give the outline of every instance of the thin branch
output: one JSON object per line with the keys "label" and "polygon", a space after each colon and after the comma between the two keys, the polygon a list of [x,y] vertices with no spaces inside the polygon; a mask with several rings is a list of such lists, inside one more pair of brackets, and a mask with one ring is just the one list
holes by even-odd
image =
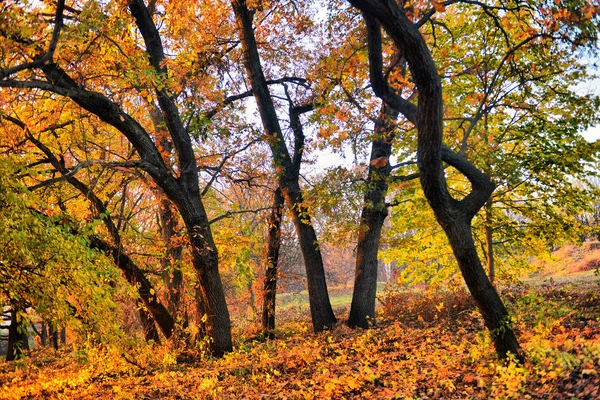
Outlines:
{"label": "thin branch", "polygon": [[31,69],[38,68],[47,63],[51,63],[58,43],[61,29],[63,25],[63,15],[65,8],[65,0],[58,0],[55,16],[55,22],[53,31],[48,49],[41,57],[36,57],[33,61],[25,63],[0,71],[0,79],[4,79],[18,72]]}
{"label": "thin branch", "polygon": [[57,183],[72,177],[78,172],[83,169],[90,167],[94,165],[100,165],[104,166],[108,168],[140,168],[143,163],[137,160],[133,161],[119,162],[112,162],[101,160],[87,160],[78,164],[70,170],[62,175],[56,178],[50,179],[29,187],[27,188],[31,191],[47,186]]}
{"label": "thin branch", "polygon": [[216,179],[219,174],[222,170],[227,160],[242,152],[246,150],[251,146],[259,141],[258,139],[251,141],[241,148],[227,154],[223,158],[218,167],[212,167],[215,171],[211,176],[209,181],[201,192],[201,197],[204,197]]}
{"label": "thin branch", "polygon": [[416,165],[418,163],[415,161],[405,161],[407,162],[402,162],[394,165],[390,167],[391,169],[392,170],[406,166],[412,165]]}
{"label": "thin branch", "polygon": [[227,211],[226,213],[214,218],[213,219],[209,221],[209,225],[226,218],[230,218],[235,215],[250,213],[258,213],[264,211],[271,210],[272,208],[270,205],[269,207],[265,207],[252,210]]}

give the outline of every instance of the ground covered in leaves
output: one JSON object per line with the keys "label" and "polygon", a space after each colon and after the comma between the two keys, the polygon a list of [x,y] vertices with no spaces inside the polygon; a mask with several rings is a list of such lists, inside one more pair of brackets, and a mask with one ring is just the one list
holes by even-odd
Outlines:
{"label": "ground covered in leaves", "polygon": [[327,333],[312,334],[308,323],[302,320],[285,324],[279,328],[274,339],[264,341],[240,340],[234,352],[220,359],[180,353],[168,346],[142,347],[128,353],[91,347],[69,352],[68,347],[58,352],[48,349],[34,352],[26,359],[11,363],[0,362],[0,399],[47,399],[51,398],[82,399],[112,398],[119,399],[209,399],[272,398],[276,399],[411,398],[417,399],[508,398],[556,399],[571,398],[600,398],[600,287],[596,279],[585,284],[553,284],[538,286],[517,285],[501,291],[514,316],[514,325],[528,358],[526,365],[498,361],[493,352],[488,335],[483,332],[482,320],[464,291],[425,294],[399,290],[387,293],[382,308],[384,315],[376,328],[367,330],[351,330],[341,324]]}

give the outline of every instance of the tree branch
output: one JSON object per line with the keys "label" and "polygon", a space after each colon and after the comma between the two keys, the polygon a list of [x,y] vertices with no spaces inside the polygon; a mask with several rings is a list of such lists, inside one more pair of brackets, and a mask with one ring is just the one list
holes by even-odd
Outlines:
{"label": "tree branch", "polygon": [[257,213],[268,210],[271,210],[272,208],[270,205],[269,207],[265,207],[252,210],[227,211],[226,213],[216,217],[209,221],[209,224],[212,224],[223,219],[232,217],[232,216],[241,214],[252,213]]}
{"label": "tree branch", "polygon": [[363,18],[366,24],[370,79],[373,90],[380,99],[405,116],[411,123],[416,124],[417,111],[417,107],[409,101],[400,96],[392,89],[384,78],[383,71],[382,46],[381,26],[376,19],[368,14],[363,12]]}

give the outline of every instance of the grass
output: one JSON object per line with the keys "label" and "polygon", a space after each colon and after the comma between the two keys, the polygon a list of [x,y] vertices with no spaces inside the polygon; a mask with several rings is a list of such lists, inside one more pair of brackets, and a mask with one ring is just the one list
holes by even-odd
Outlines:
{"label": "grass", "polygon": [[[309,304],[308,291],[304,290],[299,292],[291,293],[282,293],[277,295],[277,309],[284,311],[290,308],[308,308]],[[329,287],[329,295],[331,304],[334,309],[350,308],[353,289],[348,287]],[[377,294],[379,295],[383,294],[383,291],[386,284],[385,282],[377,282]]]}

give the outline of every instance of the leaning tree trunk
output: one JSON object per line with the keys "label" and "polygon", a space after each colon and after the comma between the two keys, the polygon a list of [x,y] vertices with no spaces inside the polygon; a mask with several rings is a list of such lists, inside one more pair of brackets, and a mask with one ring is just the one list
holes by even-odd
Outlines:
{"label": "leaning tree trunk", "polygon": [[281,241],[281,222],[283,211],[284,200],[281,191],[278,187],[274,193],[273,206],[267,222],[268,226],[268,235],[265,278],[263,290],[262,323],[262,328],[264,332],[269,333],[275,329],[275,314],[277,285],[278,263]]}
{"label": "leaning tree trunk", "polygon": [[385,200],[388,188],[388,178],[391,171],[390,159],[393,136],[392,131],[394,122],[399,112],[392,110],[388,105],[383,105],[380,116],[375,125],[375,131],[380,137],[372,142],[370,161],[363,208],[361,214],[356,254],[356,265],[354,289],[348,323],[350,327],[368,328],[370,324],[374,324],[378,266],[378,253],[382,228],[388,212]]}
{"label": "leaning tree trunk", "polygon": [[304,137],[302,133],[299,118],[300,113],[312,109],[312,106],[290,107],[290,123],[295,134],[294,159],[291,158],[285,142],[274,105],[262,67],[254,32],[253,23],[253,17],[254,11],[249,10],[245,0],[233,0],[232,4],[244,55],[244,66],[254,94],[265,132],[266,140],[271,149],[273,162],[279,178],[279,185],[291,214],[300,244],[306,270],[310,306],[313,328],[317,332],[331,327],[336,321],[330,302],[326,282],[323,262],[316,233],[309,216],[308,210],[303,203],[303,198],[299,183],[299,176],[301,159],[304,143]]}
{"label": "leaning tree trunk", "polygon": [[445,224],[440,220],[447,235],[462,274],[469,290],[475,300],[484,319],[486,326],[492,334],[496,350],[500,356],[505,357],[507,353],[512,353],[522,358],[519,345],[512,328],[508,313],[496,290],[487,276],[479,258],[472,235],[470,219],[459,217],[445,220]]}
{"label": "leaning tree trunk", "polygon": [[[394,0],[349,0],[351,4],[360,9],[369,23],[368,30],[379,29],[378,21],[389,34],[407,62],[418,91],[418,105],[415,113],[410,104],[401,103],[410,113],[401,112],[415,123],[418,132],[417,157],[423,191],[439,222],[446,233],[464,279],[481,312],[487,328],[491,331],[498,356],[505,358],[510,352],[522,361],[524,356],[512,329],[508,313],[494,288],[487,277],[477,254],[471,231],[471,221],[475,214],[482,208],[493,192],[495,187],[488,177],[463,158],[453,153],[442,144],[443,124],[443,111],[442,88],[439,74],[427,45],[417,26],[408,19],[404,10]],[[455,200],[448,191],[441,160],[453,166],[470,180],[473,190],[460,201]]]}

